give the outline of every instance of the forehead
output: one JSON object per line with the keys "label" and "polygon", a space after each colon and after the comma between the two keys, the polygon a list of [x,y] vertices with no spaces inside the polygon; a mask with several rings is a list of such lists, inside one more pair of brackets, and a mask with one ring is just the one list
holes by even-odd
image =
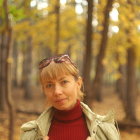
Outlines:
{"label": "forehead", "polygon": [[78,71],[70,64],[60,63],[61,64],[57,63],[52,63],[50,64],[46,67],[41,70],[40,75],[41,82],[42,84],[47,82],[46,81],[58,80],[59,79],[62,77],[65,77],[69,75],[70,76],[75,77],[73,76],[77,75]]}
{"label": "forehead", "polygon": [[74,79],[72,75],[68,74],[70,75],[59,75],[57,78],[53,79],[49,79],[45,81],[47,82],[54,82],[63,80],[67,79],[70,80]]}

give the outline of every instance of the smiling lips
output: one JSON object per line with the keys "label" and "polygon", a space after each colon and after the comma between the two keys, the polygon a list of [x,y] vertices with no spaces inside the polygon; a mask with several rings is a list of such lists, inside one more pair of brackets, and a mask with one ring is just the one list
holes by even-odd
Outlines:
{"label": "smiling lips", "polygon": [[63,103],[64,100],[65,102],[66,98],[62,98],[64,99],[59,99],[54,102],[59,103]]}

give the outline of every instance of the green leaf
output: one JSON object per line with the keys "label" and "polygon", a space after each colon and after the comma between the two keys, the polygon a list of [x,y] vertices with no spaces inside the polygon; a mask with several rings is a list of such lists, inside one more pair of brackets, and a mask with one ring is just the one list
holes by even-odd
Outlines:
{"label": "green leaf", "polygon": [[26,16],[24,13],[23,8],[18,9],[16,6],[13,5],[9,7],[10,10],[9,11],[12,16],[13,16],[14,21],[19,21],[27,17]]}

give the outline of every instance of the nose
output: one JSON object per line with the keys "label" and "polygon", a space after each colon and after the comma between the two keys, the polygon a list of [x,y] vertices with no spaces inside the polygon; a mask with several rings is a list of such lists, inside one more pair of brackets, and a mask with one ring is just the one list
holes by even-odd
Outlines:
{"label": "nose", "polygon": [[62,93],[62,87],[58,84],[56,84],[54,88],[54,94],[55,96],[63,94]]}

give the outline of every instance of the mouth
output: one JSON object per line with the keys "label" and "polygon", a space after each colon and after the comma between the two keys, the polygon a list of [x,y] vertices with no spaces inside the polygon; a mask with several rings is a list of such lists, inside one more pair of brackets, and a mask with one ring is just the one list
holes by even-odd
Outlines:
{"label": "mouth", "polygon": [[57,103],[62,103],[67,99],[65,98],[61,99],[58,99],[54,101]]}

